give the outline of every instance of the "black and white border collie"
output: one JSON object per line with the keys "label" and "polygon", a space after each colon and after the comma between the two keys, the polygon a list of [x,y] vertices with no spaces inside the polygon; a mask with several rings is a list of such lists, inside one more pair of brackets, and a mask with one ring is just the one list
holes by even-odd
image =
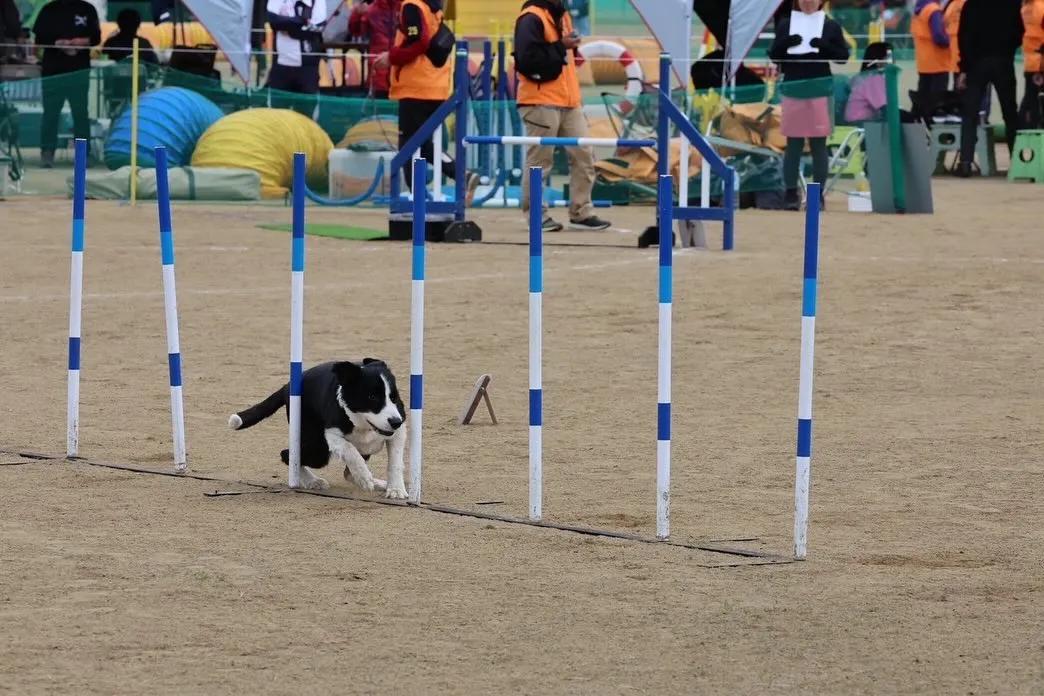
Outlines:
{"label": "black and white border collie", "polygon": [[[383,491],[388,499],[406,499],[403,456],[406,439],[405,412],[392,372],[384,361],[366,357],[360,365],[349,361],[321,363],[303,372],[301,406],[301,488],[325,491],[328,483],[310,470],[324,468],[333,457],[345,465],[343,475],[364,491]],[[238,430],[249,428],[285,407],[289,421],[289,382],[260,403],[230,416],[229,427]],[[384,446],[388,451],[387,481],[374,478],[366,462]],[[285,465],[289,461],[289,449],[283,449],[280,455]]]}

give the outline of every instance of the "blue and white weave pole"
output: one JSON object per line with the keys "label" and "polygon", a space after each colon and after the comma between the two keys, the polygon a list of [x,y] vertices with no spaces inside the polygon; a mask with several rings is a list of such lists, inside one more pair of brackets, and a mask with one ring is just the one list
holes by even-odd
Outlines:
{"label": "blue and white weave pole", "polygon": [[67,418],[67,457],[78,457],[81,328],[82,310],[83,260],[85,229],[85,195],[87,152],[87,140],[76,138],[75,145],[73,206],[73,214],[71,234],[71,272],[68,353]]}
{"label": "blue and white weave pole", "polygon": [[463,139],[466,144],[487,145],[508,145],[531,146],[560,147],[628,147],[632,148],[645,147],[657,147],[657,140],[651,139],[587,138],[512,136],[468,136]]}
{"label": "blue and white weave pole", "polygon": [[529,172],[531,197],[529,229],[530,235],[529,306],[529,519],[536,521],[542,518],[542,329],[543,258],[542,240],[543,230],[542,226],[543,172],[541,167],[532,167]]}
{"label": "blue and white weave pole", "polygon": [[303,363],[304,272],[305,262],[305,213],[306,155],[301,152],[294,153],[292,192],[291,317],[289,424],[288,486],[293,489],[301,486],[301,406]]}
{"label": "blue and white weave pole", "polygon": [[182,370],[177,307],[174,262],[174,248],[168,174],[167,151],[163,146],[154,148],[162,268],[169,372],[170,393],[175,472],[181,473],[187,469],[185,426],[184,414]]}
{"label": "blue and white weave pole", "polygon": [[795,558],[802,559],[806,558],[809,511],[810,467],[811,460],[813,372],[820,222],[820,183],[810,183],[807,191],[802,304],[801,341],[795,494]]}
{"label": "blue and white weave pole", "polygon": [[668,540],[670,528],[671,404],[672,338],[673,266],[673,199],[673,176],[660,176],[658,198],[659,212],[658,216],[660,240],[659,246],[658,323],[657,454],[657,539]]}
{"label": "blue and white weave pole", "polygon": [[[422,474],[423,379],[424,301],[426,224],[427,196],[420,195],[413,198],[411,328],[410,377],[410,422],[409,427],[410,445],[409,449],[410,477],[409,501],[419,505],[421,498]],[[428,163],[423,159],[415,159],[413,163],[413,181],[426,181]]]}

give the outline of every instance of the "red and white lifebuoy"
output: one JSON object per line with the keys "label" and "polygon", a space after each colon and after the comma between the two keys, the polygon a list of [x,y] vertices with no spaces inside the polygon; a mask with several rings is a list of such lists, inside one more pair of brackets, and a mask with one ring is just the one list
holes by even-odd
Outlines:
{"label": "red and white lifebuoy", "polygon": [[[636,99],[643,93],[644,75],[640,62],[629,50],[619,43],[605,40],[596,40],[579,45],[576,63],[579,68],[586,60],[596,58],[605,58],[617,60],[624,69],[627,79],[624,96]],[[619,107],[624,114],[629,113],[633,107],[631,100],[626,99],[620,102]]]}
{"label": "red and white lifebuoy", "polygon": [[596,40],[579,45],[578,52],[577,67],[583,66],[584,61],[595,58],[607,58],[617,60],[624,69],[627,77],[627,82],[625,94],[630,97],[638,97],[642,92],[642,85],[644,81],[644,74],[637,58],[621,44],[615,42],[603,40]]}

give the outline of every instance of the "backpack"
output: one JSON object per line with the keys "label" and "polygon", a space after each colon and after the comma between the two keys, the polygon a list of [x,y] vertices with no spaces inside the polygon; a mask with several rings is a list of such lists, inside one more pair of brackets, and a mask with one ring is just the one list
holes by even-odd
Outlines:
{"label": "backpack", "polygon": [[446,24],[444,20],[440,18],[439,27],[432,38],[425,54],[435,67],[442,68],[453,54],[456,46],[456,39],[455,35]]}
{"label": "backpack", "polygon": [[[515,61],[516,71],[531,82],[541,84],[552,82],[558,79],[563,73],[567,60],[567,56],[551,56],[548,52],[535,51],[524,53],[513,51],[511,54]],[[562,38],[562,28],[560,24],[557,28],[560,42]],[[516,20],[516,27],[522,16]]]}

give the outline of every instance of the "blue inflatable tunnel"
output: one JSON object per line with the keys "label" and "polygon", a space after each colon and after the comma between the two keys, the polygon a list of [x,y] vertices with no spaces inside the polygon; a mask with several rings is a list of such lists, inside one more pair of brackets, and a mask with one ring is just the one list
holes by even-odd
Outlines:
{"label": "blue inflatable tunnel", "polygon": [[[188,166],[197,143],[204,132],[224,115],[219,107],[199,93],[181,87],[163,87],[143,94],[138,99],[138,122],[137,165],[143,167],[155,167],[154,148],[160,146],[167,147],[169,166]],[[131,109],[126,107],[116,118],[111,125],[104,147],[104,162],[111,171],[130,164],[131,134]]]}

